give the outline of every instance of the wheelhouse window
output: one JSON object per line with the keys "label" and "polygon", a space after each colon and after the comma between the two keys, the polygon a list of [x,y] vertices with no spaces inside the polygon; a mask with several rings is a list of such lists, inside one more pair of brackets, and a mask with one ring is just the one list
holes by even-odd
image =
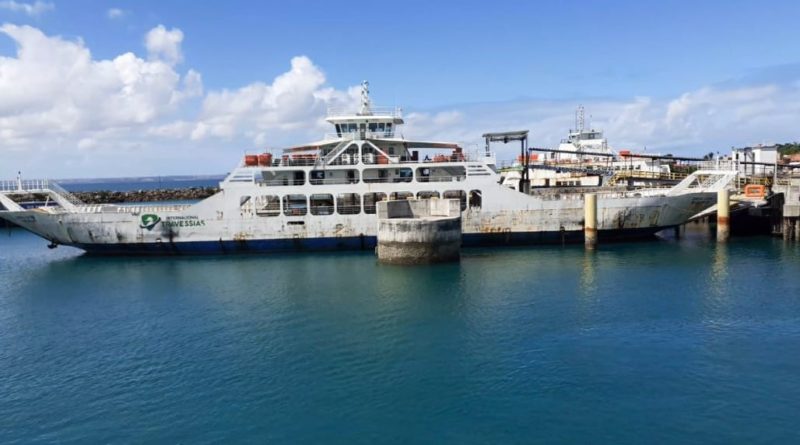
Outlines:
{"label": "wheelhouse window", "polygon": [[336,204],[338,213],[344,215],[360,214],[361,209],[360,196],[355,193],[343,193],[337,195]]}
{"label": "wheelhouse window", "polygon": [[307,214],[307,201],[305,195],[294,194],[296,195],[288,195],[284,196],[283,201],[284,214],[287,216],[302,216]]}
{"label": "wheelhouse window", "polygon": [[330,215],[334,213],[334,202],[332,194],[314,194],[310,196],[310,207],[312,215]]}
{"label": "wheelhouse window", "polygon": [[386,199],[386,193],[375,192],[373,193],[366,193],[363,195],[363,199],[364,213],[369,214],[376,214],[376,203]]}

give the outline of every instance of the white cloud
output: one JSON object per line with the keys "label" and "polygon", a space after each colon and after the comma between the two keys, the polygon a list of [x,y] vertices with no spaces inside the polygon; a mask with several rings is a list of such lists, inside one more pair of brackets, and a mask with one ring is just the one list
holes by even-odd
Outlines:
{"label": "white cloud", "polygon": [[110,19],[120,19],[127,15],[127,11],[117,8],[112,8],[107,10],[107,17]]}
{"label": "white cloud", "polygon": [[15,12],[21,12],[31,16],[37,16],[45,12],[51,11],[55,9],[55,5],[50,2],[45,2],[38,0],[33,3],[29,3],[17,2],[13,0],[0,1],[0,9],[6,9]]}
{"label": "white cloud", "polygon": [[[34,27],[5,24],[0,27],[0,34],[8,37],[18,46],[15,56],[0,57],[0,177],[13,176],[18,168],[45,177],[154,174],[214,173],[225,171],[242,151],[299,144],[315,140],[333,128],[324,121],[327,107],[358,109],[359,86],[339,90],[330,86],[323,70],[304,55],[292,58],[286,72],[262,81],[228,89],[205,90],[201,73],[191,69],[178,71],[184,32],[159,25],[145,34],[147,57],[128,52],[109,59],[95,59],[82,41],[49,36]],[[797,118],[800,114],[800,75],[781,82],[705,87],[670,98],[591,99],[582,101],[594,127],[604,129],[614,148],[689,155],[727,149],[733,145],[800,140]],[[462,142],[470,151],[482,148],[481,134],[488,131],[531,129],[531,146],[554,147],[574,124],[575,100],[526,100],[407,111],[403,135],[408,138]],[[496,146],[501,159],[514,156],[519,146]],[[384,85],[372,85],[378,97]]]}
{"label": "white cloud", "polygon": [[172,65],[174,65],[181,62],[183,58],[181,50],[181,45],[184,36],[182,30],[175,28],[168,30],[162,25],[158,25],[147,33],[145,40],[146,47],[150,58],[156,60],[162,60]]}
{"label": "white cloud", "polygon": [[54,151],[68,155],[71,148],[107,148],[114,145],[113,138],[127,135],[175,112],[183,101],[202,94],[202,82],[199,74],[191,70],[183,77],[168,64],[160,60],[145,60],[131,53],[124,53],[112,59],[94,60],[83,43],[46,35],[36,28],[6,24],[0,27],[0,33],[12,39],[17,46],[16,57],[0,57],[0,137],[0,146],[29,151]]}
{"label": "white cloud", "polygon": [[290,70],[276,77],[271,84],[257,82],[235,90],[211,91],[205,97],[199,119],[191,133],[192,140],[215,138],[230,139],[243,134],[256,143],[270,140],[267,133],[280,137],[282,133],[294,133],[304,130],[324,131],[325,124],[322,120],[328,106],[346,106],[355,107],[358,100],[358,89],[352,88],[345,93],[325,86],[326,79],[322,71],[305,56],[292,58]]}

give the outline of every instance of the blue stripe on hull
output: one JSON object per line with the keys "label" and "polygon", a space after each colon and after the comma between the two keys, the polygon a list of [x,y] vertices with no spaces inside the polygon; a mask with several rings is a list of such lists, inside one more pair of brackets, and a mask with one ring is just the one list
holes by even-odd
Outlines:
{"label": "blue stripe on hull", "polygon": [[[375,235],[355,237],[289,239],[226,241],[202,241],[167,243],[82,244],[75,245],[91,254],[106,255],[190,255],[213,254],[234,254],[309,251],[364,250],[373,250],[377,243]],[[579,243],[584,241],[583,231],[551,231],[541,232],[473,233],[463,235],[461,244],[465,247],[500,246],[515,246],[541,244]],[[638,239],[652,237],[656,232],[666,227],[657,228],[605,230],[599,231],[599,238],[601,242]]]}

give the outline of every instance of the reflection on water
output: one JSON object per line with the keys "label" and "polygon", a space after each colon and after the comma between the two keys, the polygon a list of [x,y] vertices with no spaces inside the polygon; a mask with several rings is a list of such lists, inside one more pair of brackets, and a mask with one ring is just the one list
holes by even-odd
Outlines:
{"label": "reflection on water", "polygon": [[720,299],[725,297],[727,292],[728,278],[729,273],[728,268],[728,247],[727,243],[716,243],[714,249],[713,260],[710,273],[709,287],[713,295]]}
{"label": "reflection on water", "polygon": [[597,254],[596,250],[590,250],[586,249],[584,253],[582,263],[580,282],[580,286],[583,296],[591,296],[596,290],[595,278],[596,270],[596,256]]}

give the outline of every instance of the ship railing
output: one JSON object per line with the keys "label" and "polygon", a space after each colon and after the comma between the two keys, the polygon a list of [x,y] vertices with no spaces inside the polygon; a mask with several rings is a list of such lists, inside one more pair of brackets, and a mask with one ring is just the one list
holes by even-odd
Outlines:
{"label": "ship railing", "polygon": [[668,194],[672,195],[676,195],[693,192],[716,192],[725,189],[735,188],[737,179],[739,175],[737,171],[723,170],[697,170],[669,190]]}
{"label": "ship railing", "polygon": [[356,116],[360,117],[364,116],[383,117],[402,118],[402,107],[390,107],[382,106],[376,107],[374,106],[369,108],[369,113],[364,113],[354,112],[351,107],[329,107],[327,111],[327,117],[343,117]]}
{"label": "ship railing", "polygon": [[395,177],[391,178],[362,178],[362,182],[367,184],[376,183],[409,183],[413,181],[413,177]]}
{"label": "ship railing", "polygon": [[78,207],[84,203],[71,193],[65,190],[54,181],[43,179],[35,179],[25,180],[19,179],[15,181],[0,181],[0,192],[8,194],[35,193],[50,193],[55,195],[63,200],[62,204],[66,203],[65,208],[71,204]]}
{"label": "ship railing", "polygon": [[359,182],[358,178],[333,178],[315,179],[313,178],[308,181],[312,185],[331,185],[352,184],[356,184]]}
{"label": "ship railing", "polygon": [[417,177],[418,182],[454,182],[463,181],[466,179],[466,175],[454,175],[450,176],[430,176],[426,177],[420,176]]}
{"label": "ship railing", "polygon": [[292,157],[281,159],[280,166],[312,166],[316,164],[318,157],[314,156],[315,157],[302,158]]}
{"label": "ship railing", "polygon": [[284,179],[271,180],[267,180],[257,181],[257,184],[261,186],[273,187],[282,186],[301,186],[305,184],[305,179],[296,179],[282,178]]}
{"label": "ship railing", "polygon": [[190,204],[174,205],[150,205],[144,204],[142,205],[124,205],[116,206],[117,213],[129,213],[134,215],[144,213],[169,213],[182,211],[190,207]]}
{"label": "ship railing", "polygon": [[596,194],[599,199],[613,199],[637,197],[648,196],[664,196],[669,190],[669,188],[651,188],[636,190],[599,190],[595,188],[571,188],[555,188],[539,189],[531,193],[547,201],[583,201],[585,193],[591,193]]}

